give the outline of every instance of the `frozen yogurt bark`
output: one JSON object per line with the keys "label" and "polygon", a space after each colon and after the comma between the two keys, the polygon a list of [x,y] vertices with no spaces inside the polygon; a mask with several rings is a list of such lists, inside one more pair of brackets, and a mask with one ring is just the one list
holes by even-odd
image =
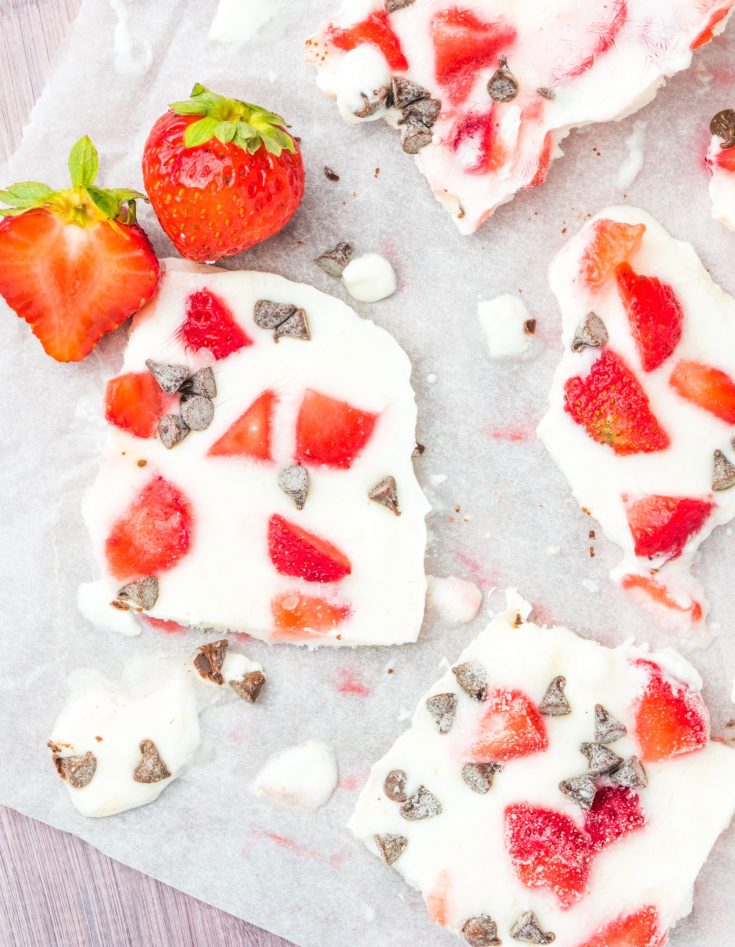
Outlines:
{"label": "frozen yogurt bark", "polygon": [[560,627],[541,627],[528,620],[530,605],[509,591],[507,608],[476,638],[419,703],[410,728],[372,769],[349,825],[354,834],[423,895],[432,921],[453,931],[472,946],[555,943],[559,947],[662,947],[669,929],[692,910],[693,884],[717,837],[728,826],[735,807],[730,785],[735,776],[735,751],[710,740],[708,712],[700,695],[701,681],[695,669],[672,649],[654,653],[629,641],[612,650]]}
{"label": "frozen yogurt bark", "polygon": [[605,209],[568,242],[550,265],[550,283],[562,310],[564,352],[552,385],[549,410],[539,426],[539,435],[570,484],[578,503],[599,521],[606,535],[623,550],[623,559],[612,576],[639,597],[665,625],[689,633],[701,631],[709,605],[690,571],[698,547],[716,527],[735,516],[735,457],[732,439],[735,422],[735,300],[716,285],[690,245],[676,240],[645,212],[628,206]]}
{"label": "frozen yogurt bark", "polygon": [[726,109],[717,113],[713,118],[710,125],[712,137],[706,159],[706,163],[711,175],[709,189],[712,206],[712,215],[730,229],[735,230],[735,109]]}
{"label": "frozen yogurt bark", "polygon": [[413,156],[437,199],[449,210],[461,232],[469,234],[521,189],[544,183],[551,161],[562,154],[559,145],[573,127],[620,119],[647,104],[667,78],[689,67],[693,52],[724,29],[734,0],[522,0],[465,0],[460,4],[440,0],[344,0],[335,16],[307,41],[307,57],[317,68],[321,90],[336,97],[341,114],[350,122],[384,119],[401,130],[402,149]]}
{"label": "frozen yogurt bark", "polygon": [[150,620],[244,632],[266,640],[335,645],[397,644],[416,640],[422,622],[426,584],[424,572],[425,516],[429,507],[412,470],[416,416],[408,357],[389,334],[330,296],[271,274],[168,266],[158,295],[134,320],[120,373],[107,384],[106,407],[109,434],[99,475],[85,498],[83,513],[104,578],[84,591],[85,611],[102,624],[121,609],[143,613]]}

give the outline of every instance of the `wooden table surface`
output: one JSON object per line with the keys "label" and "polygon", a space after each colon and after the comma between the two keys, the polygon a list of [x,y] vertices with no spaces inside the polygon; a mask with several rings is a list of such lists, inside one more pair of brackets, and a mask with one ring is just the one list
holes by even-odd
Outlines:
{"label": "wooden table surface", "polygon": [[[0,947],[230,947],[289,947],[287,942],[111,860],[81,840],[0,806]],[[0,153],[5,158],[19,142],[21,129],[42,87],[46,71],[81,0],[0,0]]]}

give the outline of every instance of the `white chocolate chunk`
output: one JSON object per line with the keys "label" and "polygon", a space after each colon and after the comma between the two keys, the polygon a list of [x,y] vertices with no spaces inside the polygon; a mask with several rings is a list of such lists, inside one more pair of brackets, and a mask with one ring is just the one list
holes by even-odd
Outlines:
{"label": "white chocolate chunk", "polygon": [[388,297],[396,291],[397,285],[395,273],[391,264],[385,257],[376,253],[366,253],[351,260],[343,270],[342,277],[345,286],[352,297],[358,301],[370,303],[378,301]]}

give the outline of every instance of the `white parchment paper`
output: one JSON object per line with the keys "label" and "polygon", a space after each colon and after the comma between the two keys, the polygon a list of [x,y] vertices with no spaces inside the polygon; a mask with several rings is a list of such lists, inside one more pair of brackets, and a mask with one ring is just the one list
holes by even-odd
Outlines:
{"label": "white parchment paper", "polygon": [[[383,122],[353,128],[342,123],[332,102],[321,97],[302,55],[303,40],[330,10],[330,0],[291,3],[253,42],[238,50],[207,40],[215,0],[132,0],[129,23],[135,54],[132,69],[113,51],[115,12],[100,0],[86,0],[16,155],[0,180],[37,179],[63,184],[65,156],[74,140],[88,132],[101,150],[103,183],[140,186],[139,160],[147,131],[169,101],[184,97],[195,80],[284,113],[301,139],[309,178],[306,199],[296,218],[278,237],[224,265],[273,270],[342,297],[343,289],[313,264],[313,256],[340,239],[390,256],[399,274],[400,291],[385,303],[356,308],[393,332],[412,358],[425,453],[416,466],[434,505],[427,571],[463,575],[482,584],[490,608],[492,588],[514,583],[538,606],[537,614],[612,644],[632,634],[659,644],[668,640],[606,577],[618,554],[607,542],[587,536],[596,525],[576,507],[565,482],[534,437],[559,349],[559,315],[546,283],[546,267],[552,255],[590,213],[626,197],[656,215],[676,236],[691,240],[717,280],[735,294],[735,236],[711,220],[703,158],[710,115],[735,103],[735,31],[698,53],[695,68],[673,81],[640,116],[648,120],[644,169],[625,196],[615,186],[635,119],[574,134],[543,188],[524,192],[472,238],[459,235]],[[79,510],[82,493],[92,479],[103,434],[100,406],[103,383],[119,367],[123,332],[107,338],[82,365],[60,365],[47,358],[22,322],[2,307],[0,322],[3,439],[0,580],[3,650],[0,662],[0,802],[77,834],[105,853],[307,947],[438,947],[454,943],[452,936],[429,925],[420,898],[346,833],[345,824],[370,765],[403,730],[406,711],[486,620],[451,631],[429,615],[419,644],[400,648],[312,652],[251,642],[245,650],[266,667],[270,680],[262,702],[252,708],[234,704],[211,711],[202,720],[208,746],[202,761],[152,805],[102,822],[78,817],[49,762],[45,742],[62,701],[67,672],[87,664],[115,677],[123,661],[141,652],[189,651],[203,640],[199,634],[125,639],[93,630],[75,610],[75,588],[96,575]],[[334,746],[341,767],[341,786],[327,806],[309,817],[287,812],[248,794],[247,785],[271,751],[310,737]],[[695,654],[719,735],[732,715],[728,694],[735,669],[733,539],[723,528],[707,543],[698,566],[713,599],[712,620],[721,634],[708,651]],[[722,947],[735,920],[730,880],[735,872],[735,831],[722,838],[698,885],[695,913],[674,932],[673,946]],[[542,352],[529,363],[495,364],[485,358],[475,309],[478,298],[520,291],[537,320]],[[140,214],[160,253],[172,253],[149,209]],[[324,177],[325,163],[341,176],[335,184]]]}

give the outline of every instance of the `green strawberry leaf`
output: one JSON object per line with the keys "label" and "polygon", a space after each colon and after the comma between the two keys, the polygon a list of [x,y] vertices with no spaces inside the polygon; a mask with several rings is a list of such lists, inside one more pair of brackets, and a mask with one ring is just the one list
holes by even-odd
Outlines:
{"label": "green strawberry leaf", "polygon": [[129,203],[139,200],[148,201],[147,196],[143,193],[134,189],[124,188],[113,188],[108,190],[109,192],[119,204]]}
{"label": "green strawberry leaf", "polygon": [[108,218],[113,218],[117,217],[121,206],[111,192],[103,189],[92,186],[87,186],[86,190],[94,203]]}
{"label": "green strawberry leaf", "polygon": [[209,116],[205,116],[187,127],[184,136],[184,143],[186,148],[195,147],[204,144],[214,136],[215,130],[220,126],[220,122],[215,118]]}
{"label": "green strawberry leaf", "polygon": [[68,165],[73,188],[86,187],[93,184],[96,179],[99,167],[98,152],[88,136],[83,136],[74,145],[71,150],[68,161]]}
{"label": "green strawberry leaf", "polygon": [[4,190],[0,190],[0,202],[10,205],[17,209],[24,209],[36,206],[50,197],[53,193],[53,189],[46,185],[39,182],[28,181],[30,182],[21,182],[10,186]]}
{"label": "green strawberry leaf", "polygon": [[226,144],[234,139],[237,131],[237,127],[236,123],[230,122],[222,122],[218,124],[214,130],[214,135],[218,140],[224,144]]}

